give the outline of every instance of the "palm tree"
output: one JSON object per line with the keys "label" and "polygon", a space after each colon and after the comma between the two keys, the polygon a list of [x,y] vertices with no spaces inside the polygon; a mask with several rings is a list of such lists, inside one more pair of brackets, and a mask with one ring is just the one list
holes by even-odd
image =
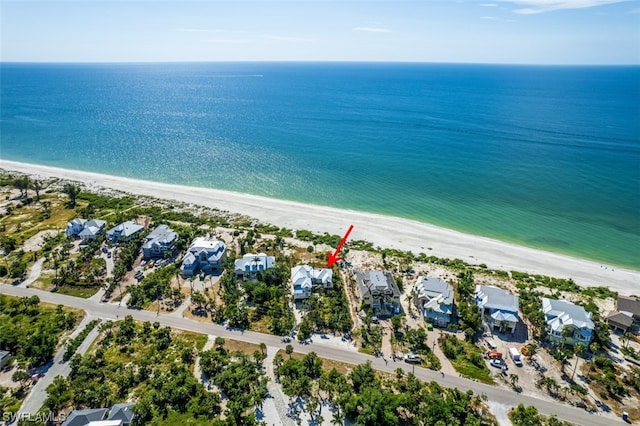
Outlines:
{"label": "palm tree", "polygon": [[561,333],[562,337],[561,341],[560,350],[564,349],[564,347],[568,338],[572,336],[573,330],[569,327],[564,327]]}
{"label": "palm tree", "polygon": [[263,357],[267,356],[266,355],[267,347],[265,343],[263,342],[261,342],[259,346],[260,347],[260,351]]}
{"label": "palm tree", "polygon": [[516,374],[511,373],[509,377],[511,385],[514,389],[516,389],[516,385],[518,382],[519,378],[520,377]]}
{"label": "palm tree", "polygon": [[579,342],[574,345],[574,353],[576,357],[576,359],[573,372],[571,378],[572,382],[576,371],[579,359],[579,356],[583,354],[585,350],[585,344],[581,342]]}
{"label": "palm tree", "polygon": [[66,194],[69,198],[69,204],[68,204],[70,208],[74,208],[76,205],[76,199],[80,192],[80,187],[76,185],[70,183],[66,183],[63,188],[62,192]]}
{"label": "palm tree", "polygon": [[291,356],[294,350],[293,346],[289,344],[287,346],[286,344],[285,351],[288,356],[289,354],[289,359],[291,359]]}
{"label": "palm tree", "polygon": [[31,186],[34,190],[36,194],[36,201],[40,201],[40,197],[39,193],[42,188],[43,190],[42,182],[39,180],[35,179],[31,182]]}
{"label": "palm tree", "polygon": [[331,424],[338,425],[342,425],[344,424],[344,420],[342,415],[340,412],[339,407],[336,407],[336,411],[333,413],[331,421]]}

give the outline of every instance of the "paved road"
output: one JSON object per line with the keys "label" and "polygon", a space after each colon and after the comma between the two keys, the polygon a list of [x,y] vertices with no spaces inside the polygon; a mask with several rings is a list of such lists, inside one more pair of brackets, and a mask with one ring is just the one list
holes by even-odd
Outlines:
{"label": "paved road", "polygon": [[[59,375],[66,377],[70,374],[71,368],[68,362],[63,361],[63,356],[66,350],[66,343],[58,351],[55,355],[53,360],[44,374],[33,387],[25,399],[19,411],[21,413],[26,413],[35,414],[42,406],[47,396],[46,389],[53,381],[54,378]],[[78,348],[76,352],[82,354],[86,352],[91,344],[99,336],[97,325],[87,336]],[[74,332],[70,335],[69,340],[77,336],[93,318],[87,314]]]}
{"label": "paved road", "polygon": [[39,278],[45,258],[40,258],[35,262],[30,270],[29,275],[27,279],[18,284],[19,287],[28,288],[31,283],[35,282]]}
{"label": "paved road", "polygon": [[[426,381],[436,381],[445,387],[456,387],[464,391],[471,390],[475,393],[486,395],[489,400],[496,401],[506,405],[515,406],[521,403],[536,406],[540,413],[547,415],[555,415],[560,419],[583,425],[600,425],[604,426],[621,421],[611,416],[592,415],[582,410],[551,400],[538,399],[531,396],[522,395],[510,390],[483,384],[467,379],[446,375],[442,377],[440,372],[423,369],[419,367],[415,368],[405,363],[391,361],[387,363],[382,359],[336,347],[308,344],[294,343],[295,350],[301,353],[317,352],[318,356],[343,362],[357,364],[371,361],[374,368],[381,371],[394,372],[396,368],[401,367],[406,371],[412,370],[419,379]],[[0,293],[22,297],[27,296],[38,295],[42,301],[69,306],[86,310],[91,316],[107,320],[121,318],[128,314],[141,321],[157,321],[163,325],[185,330],[197,332],[254,343],[264,342],[268,346],[285,348],[286,344],[282,343],[280,337],[248,331],[241,332],[227,329],[215,324],[199,323],[192,320],[164,315],[157,316],[154,312],[129,309],[115,305],[98,303],[90,300],[32,289],[26,289],[3,284],[0,287]]]}

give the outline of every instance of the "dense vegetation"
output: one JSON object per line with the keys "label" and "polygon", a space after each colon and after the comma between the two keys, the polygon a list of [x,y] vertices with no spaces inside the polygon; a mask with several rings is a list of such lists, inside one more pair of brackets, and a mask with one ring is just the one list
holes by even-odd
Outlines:
{"label": "dense vegetation", "polygon": [[[345,417],[354,424],[375,426],[394,425],[419,425],[423,424],[444,425],[481,425],[494,423],[486,415],[486,408],[481,398],[470,392],[465,393],[455,389],[444,389],[435,382],[427,383],[421,382],[411,373],[405,374],[400,368],[394,378],[381,376],[373,370],[370,363],[355,366],[347,375],[341,374],[334,368],[328,371],[323,369],[323,362],[313,352],[303,357],[290,357],[286,359],[278,353],[274,359],[275,371],[285,393],[291,397],[301,397],[303,408],[308,411],[316,422],[321,423],[324,419],[322,413],[322,403],[326,402],[333,408],[332,421],[340,422]],[[299,410],[299,405],[291,402],[289,407],[295,411]]]}
{"label": "dense vegetation", "polygon": [[536,408],[532,406],[525,406],[520,404],[508,414],[514,426],[570,426],[570,423],[559,420],[554,416],[550,417],[546,417],[539,414]]}
{"label": "dense vegetation", "polygon": [[224,339],[217,337],[215,349],[202,352],[200,363],[202,372],[208,376],[211,381],[228,399],[226,403],[226,409],[224,413],[226,417],[233,420],[234,424],[251,424],[255,423],[254,409],[261,408],[264,400],[268,394],[266,386],[267,378],[263,374],[261,368],[265,353],[266,346],[260,351],[254,351],[253,358],[242,352],[232,352],[226,349]]}
{"label": "dense vegetation", "polygon": [[194,376],[193,367],[197,351],[201,349],[206,341],[206,336],[183,332],[174,332],[168,327],[162,327],[157,323],[136,323],[130,315],[120,322],[107,321],[100,326],[101,333],[95,351],[83,355],[75,355],[71,360],[71,374],[66,378],[58,375],[47,389],[48,396],[44,404],[45,409],[55,414],[72,405],[75,409],[105,407],[129,399],[132,395],[139,400],[135,407],[138,424],[146,424],[154,420],[160,423],[171,415],[175,419],[213,419],[219,412],[219,397],[215,394],[207,392]]}
{"label": "dense vegetation", "polygon": [[63,360],[66,361],[70,360],[71,358],[76,352],[78,348],[87,336],[98,324],[101,320],[91,320],[85,327],[77,336],[67,342],[65,352],[63,355]]}
{"label": "dense vegetation", "polygon": [[53,357],[60,335],[67,330],[73,329],[78,321],[78,317],[74,312],[66,311],[60,306],[53,308],[46,308],[39,305],[40,301],[37,296],[26,297],[18,299],[0,294],[0,349],[9,351],[17,362],[26,369],[43,365]]}

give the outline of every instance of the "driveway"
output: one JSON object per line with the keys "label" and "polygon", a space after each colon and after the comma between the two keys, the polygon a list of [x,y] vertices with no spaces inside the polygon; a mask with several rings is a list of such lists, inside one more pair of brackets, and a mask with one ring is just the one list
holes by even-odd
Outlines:
{"label": "driveway", "polygon": [[[31,388],[18,413],[35,415],[42,406],[47,396],[46,388],[51,384],[56,376],[60,375],[67,378],[71,371],[70,363],[63,361],[63,356],[66,350],[66,343],[58,351],[55,355],[53,360],[45,368],[44,376],[40,378],[36,384]],[[87,336],[79,347],[76,353],[84,354],[88,349],[91,344],[99,335],[97,325]],[[70,335],[69,340],[79,334],[94,317],[86,315],[74,332]]]}
{"label": "driveway", "polygon": [[34,282],[38,279],[41,273],[43,264],[45,260],[44,258],[40,258],[35,262],[30,270],[28,278],[19,284],[18,287],[27,288]]}

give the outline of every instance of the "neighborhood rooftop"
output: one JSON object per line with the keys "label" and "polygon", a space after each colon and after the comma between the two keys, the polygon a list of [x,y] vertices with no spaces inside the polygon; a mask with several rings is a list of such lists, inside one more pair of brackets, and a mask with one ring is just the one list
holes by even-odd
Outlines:
{"label": "neighborhood rooftop", "polygon": [[506,290],[492,286],[486,286],[478,285],[476,288],[476,296],[483,308],[515,312],[518,312],[519,297],[510,293]]}
{"label": "neighborhood rooftop", "polygon": [[422,298],[433,299],[442,296],[439,300],[440,303],[448,305],[454,303],[454,293],[453,288],[450,284],[445,282],[438,278],[428,277],[424,276],[419,278],[416,287],[417,297]]}
{"label": "neighborhood rooftop", "polygon": [[546,298],[542,297],[542,309],[546,316],[553,319],[549,321],[549,325],[553,328],[560,328],[566,325],[572,325],[578,328],[583,328],[594,329],[594,324],[589,313],[581,306],[565,300],[559,300]]}

